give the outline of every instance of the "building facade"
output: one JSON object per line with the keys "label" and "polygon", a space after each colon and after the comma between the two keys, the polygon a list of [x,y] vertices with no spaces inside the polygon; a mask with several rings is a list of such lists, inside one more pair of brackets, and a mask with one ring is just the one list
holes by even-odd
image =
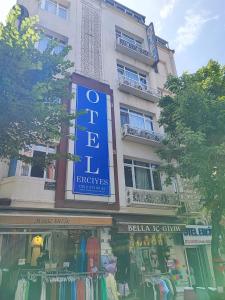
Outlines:
{"label": "building facade", "polygon": [[[41,51],[45,50],[49,40],[56,39],[59,43],[54,52],[59,52],[67,44],[73,46],[68,58],[75,63],[72,78],[72,87],[75,97],[67,105],[71,112],[86,110],[87,114],[77,119],[75,129],[70,127],[70,133],[76,136],[76,141],[62,139],[59,144],[49,146],[33,145],[26,156],[39,156],[59,150],[77,154],[82,160],[76,164],[62,160],[49,165],[46,169],[18,161],[1,162],[0,175],[1,230],[0,239],[2,264],[6,270],[17,266],[13,273],[5,271],[2,286],[9,281],[10,275],[20,279],[28,276],[58,276],[55,270],[61,270],[61,276],[81,276],[85,281],[90,274],[96,274],[99,281],[109,264],[112,268],[117,264],[116,280],[119,294],[130,299],[145,299],[151,291],[151,283],[159,280],[168,281],[169,291],[174,294],[174,285],[178,293],[177,298],[181,297],[185,286],[197,285],[195,277],[203,276],[195,274],[190,262],[192,254],[189,245],[184,245],[183,234],[187,221],[194,221],[197,216],[192,214],[194,205],[199,203],[199,199],[186,203],[184,190],[179,180],[174,178],[172,186],[165,185],[165,177],[158,169],[161,163],[156,151],[161,147],[164,134],[163,128],[158,125],[160,110],[157,104],[160,97],[167,94],[164,85],[169,74],[176,75],[174,51],[170,49],[167,42],[155,34],[153,24],[146,25],[144,16],[112,0],[18,0],[26,15],[39,15],[39,26],[43,33],[36,47]],[[9,286],[5,292],[8,298],[13,297],[9,292],[18,288],[16,280],[15,286]],[[212,278],[205,278],[201,284],[211,284]],[[205,253],[206,261],[211,256],[208,249]],[[79,130],[77,125],[85,126],[84,132]],[[12,251],[7,251],[7,246],[11,247]],[[96,251],[91,251],[93,245]],[[206,244],[210,244],[208,238]]]}

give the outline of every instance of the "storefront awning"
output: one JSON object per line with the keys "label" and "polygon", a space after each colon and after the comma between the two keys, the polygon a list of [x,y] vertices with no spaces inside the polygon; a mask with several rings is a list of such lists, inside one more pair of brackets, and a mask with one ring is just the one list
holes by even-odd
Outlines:
{"label": "storefront awning", "polygon": [[85,227],[112,226],[112,217],[108,216],[102,216],[80,215],[76,215],[54,214],[24,214],[0,214],[0,229],[3,228],[45,228],[49,229],[52,228],[68,228]]}

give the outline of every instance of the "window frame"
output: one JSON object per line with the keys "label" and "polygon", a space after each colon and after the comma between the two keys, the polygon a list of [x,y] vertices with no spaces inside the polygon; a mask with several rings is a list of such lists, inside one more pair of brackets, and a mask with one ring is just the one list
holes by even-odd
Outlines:
{"label": "window frame", "polygon": [[[159,174],[161,189],[155,189],[155,185],[153,175],[153,170],[160,166],[159,165],[154,163],[141,161],[132,159],[126,159],[125,157],[123,161],[124,167],[129,167],[131,168],[132,176],[132,182],[133,186],[132,188],[140,190],[145,190],[143,189],[137,188],[137,185],[135,175],[135,168],[140,168],[149,170],[150,177],[151,183],[150,182],[151,189],[147,189],[150,191],[157,191],[159,192],[163,190],[161,175],[159,171]],[[132,162],[130,163],[126,162],[126,160],[130,160]],[[142,165],[142,167],[140,164],[145,164],[146,164],[146,166]],[[125,186],[126,184],[126,178],[125,180]],[[125,175],[125,170],[124,172],[124,177]],[[139,161],[139,165],[137,164]],[[135,163],[136,161],[136,165]],[[130,188],[129,186],[128,188]]]}
{"label": "window frame", "polygon": [[[129,108],[122,106],[120,106],[120,122],[121,120],[121,115],[122,111],[123,113],[127,112],[128,116],[129,123],[126,125],[133,125],[130,122],[130,115],[135,115],[135,114],[143,118],[144,122],[144,128],[137,128],[139,129],[148,131],[152,133],[154,133],[154,127],[153,116],[150,115],[143,112],[137,111],[134,109]],[[147,122],[146,119],[149,119],[150,121],[151,127],[151,131],[147,128],[146,123]],[[122,122],[121,121],[121,126],[122,126],[127,124],[122,124]]]}
{"label": "window frame", "polygon": [[[41,4],[41,8],[47,12],[48,12],[61,18],[61,19],[68,20],[69,14],[69,9],[68,7],[61,4],[56,1],[52,0],[42,0]],[[50,12],[47,8],[47,2],[49,2],[56,5],[56,7],[55,12],[51,11]],[[59,13],[60,9],[63,9],[65,13],[65,17],[63,16]]]}
{"label": "window frame", "polygon": [[[119,76],[123,76],[126,79],[134,81],[138,84],[139,84],[147,90],[148,86],[148,84],[147,75],[134,70],[132,68],[128,67],[125,66],[119,63],[117,63],[117,72]],[[138,80],[133,79],[126,75],[126,73],[132,73],[138,77]]]}
{"label": "window frame", "polygon": [[[58,44],[57,46],[53,48],[52,53],[53,54],[58,54],[56,55],[60,54],[67,45],[67,42],[62,40],[63,39],[58,38],[53,35],[47,33],[43,33],[40,37],[39,41],[37,41],[36,46],[37,49],[42,53],[47,49],[48,45],[48,43],[52,41],[56,41]],[[45,40],[44,39],[48,40],[48,42],[45,49],[39,49],[41,41]],[[57,51],[56,53],[55,50],[59,47],[61,46],[62,48],[60,52]]]}
{"label": "window frame", "polygon": [[[44,168],[44,173],[43,177],[33,177],[31,176],[32,164],[27,163],[20,161],[18,161],[18,172],[19,176],[21,176],[33,178],[39,178],[47,180],[56,180],[54,179],[49,179],[47,176],[47,168]],[[55,154],[56,152],[56,148],[52,146],[34,145],[29,149],[31,150],[28,151],[23,153],[23,155],[27,155],[25,154],[27,153],[29,157],[33,157],[35,151],[45,153],[46,155],[51,154]],[[27,175],[23,175],[22,173],[23,167],[28,167],[28,171]],[[53,162],[54,164],[55,166],[55,162]]]}
{"label": "window frame", "polygon": [[120,38],[119,37],[132,44],[142,49],[143,42],[137,39],[136,39],[130,35],[126,33],[119,29],[116,29],[116,38]]}

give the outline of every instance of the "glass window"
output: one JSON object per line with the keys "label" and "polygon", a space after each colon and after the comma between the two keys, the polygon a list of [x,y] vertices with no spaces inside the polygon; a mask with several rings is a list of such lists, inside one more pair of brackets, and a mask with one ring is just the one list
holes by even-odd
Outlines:
{"label": "glass window", "polygon": [[53,1],[49,0],[46,0],[45,3],[45,10],[54,14],[58,13],[57,12],[57,3]]}
{"label": "glass window", "polygon": [[128,187],[133,187],[133,183],[132,172],[132,168],[128,166],[124,166],[125,178],[125,185]]}
{"label": "glass window", "polygon": [[130,79],[133,80],[138,81],[139,77],[138,78],[138,73],[130,69],[126,68],[125,69],[125,76]]}
{"label": "glass window", "polygon": [[150,170],[147,168],[143,168],[135,166],[134,168],[135,172],[135,176],[136,188],[138,189],[151,190],[152,188],[151,178],[150,174]]}
{"label": "glass window", "polygon": [[67,8],[60,5],[58,7],[58,16],[64,19],[67,19]]}
{"label": "glass window", "polygon": [[50,38],[46,36],[43,36],[38,42],[38,47],[37,47],[40,52],[44,52],[47,48],[48,44],[50,40]]}
{"label": "glass window", "polygon": [[[39,51],[43,53],[47,48],[50,41],[54,39],[53,37],[49,36],[43,35],[41,39],[38,41],[37,48]],[[57,43],[57,44],[54,48],[52,52],[55,54],[57,54],[61,53],[65,46],[65,43],[62,42],[55,39],[55,40]]]}
{"label": "glass window", "polygon": [[121,117],[121,125],[128,124],[129,124],[129,117],[128,110],[126,109],[121,108],[120,119]]}
{"label": "glass window", "polygon": [[154,131],[153,126],[153,121],[151,117],[149,116],[145,116],[145,129],[149,131],[153,131],[152,132]]}
{"label": "glass window", "polygon": [[142,115],[134,112],[131,112],[130,115],[130,119],[129,117],[130,122],[129,124],[133,127],[139,128],[140,129],[144,129],[145,127],[144,119]]}
{"label": "glass window", "polygon": [[156,190],[161,191],[162,187],[160,173],[158,169],[159,166],[154,164],[150,164],[145,162],[139,161],[135,161],[128,159],[124,159],[125,183],[127,187],[132,187],[137,189],[150,190]]}
{"label": "glass window", "polygon": [[157,190],[162,190],[161,180],[160,175],[160,173],[158,169],[158,165],[156,165],[152,164],[151,166],[152,170],[152,174],[154,185],[154,189]]}
{"label": "glass window", "polygon": [[120,109],[121,125],[128,124],[132,127],[143,129],[147,130],[151,132],[154,132],[153,121],[152,117],[139,112],[135,111],[122,107]]}

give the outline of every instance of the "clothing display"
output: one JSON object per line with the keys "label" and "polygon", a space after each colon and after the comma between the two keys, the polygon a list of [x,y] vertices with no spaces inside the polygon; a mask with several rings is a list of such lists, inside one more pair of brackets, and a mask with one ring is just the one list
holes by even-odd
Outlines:
{"label": "clothing display", "polygon": [[160,276],[156,277],[149,277],[149,278],[145,280],[142,290],[141,295],[141,299],[144,300],[150,300],[148,299],[155,300],[173,300],[175,299],[176,291],[171,281],[168,277],[164,276],[160,277]]}
{"label": "clothing display", "polygon": [[88,238],[86,247],[87,259],[88,260],[87,264],[87,271],[91,273],[93,272],[94,273],[98,271],[99,267],[99,266],[100,246],[99,241],[96,237],[92,236]]}
{"label": "clothing display", "polygon": [[85,274],[78,274],[70,273],[58,275],[57,272],[53,273],[40,272],[37,274],[33,273],[33,274],[29,271],[27,275],[25,274],[22,275],[23,278],[19,279],[17,285],[14,300],[112,300],[116,300],[119,298],[108,298],[106,278],[104,274],[93,276],[89,276]]}

